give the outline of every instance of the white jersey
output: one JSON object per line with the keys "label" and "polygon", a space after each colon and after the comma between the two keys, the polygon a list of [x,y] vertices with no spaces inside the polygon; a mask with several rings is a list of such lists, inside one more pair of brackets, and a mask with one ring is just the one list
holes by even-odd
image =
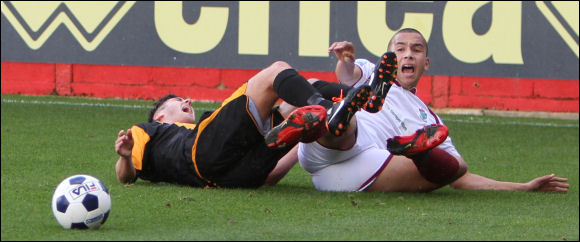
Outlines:
{"label": "white jersey", "polygon": [[[392,156],[387,149],[387,140],[395,136],[402,136],[411,134],[427,125],[436,124],[443,124],[442,120],[425,105],[414,93],[403,88],[397,83],[390,88],[385,101],[382,110],[377,113],[370,113],[363,110],[356,113],[355,117],[357,121],[357,140],[354,146],[348,150],[335,150],[326,148],[316,142],[306,144],[300,143],[298,153],[300,165],[312,175],[315,187],[320,190],[343,191],[355,191],[362,190],[368,186],[386,165]],[[357,87],[366,83],[374,70],[375,65],[364,59],[357,59],[354,63],[362,69],[362,78],[353,86]],[[455,156],[460,156],[449,137],[437,147],[442,149]]]}

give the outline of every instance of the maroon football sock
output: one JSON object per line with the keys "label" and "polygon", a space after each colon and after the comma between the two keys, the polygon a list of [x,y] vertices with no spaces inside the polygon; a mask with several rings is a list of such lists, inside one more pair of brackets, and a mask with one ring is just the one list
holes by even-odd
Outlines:
{"label": "maroon football sock", "polygon": [[411,158],[417,167],[421,175],[429,181],[438,184],[447,184],[451,182],[457,178],[457,173],[459,169],[459,162],[454,156],[439,148],[434,148],[427,151],[409,158]]}

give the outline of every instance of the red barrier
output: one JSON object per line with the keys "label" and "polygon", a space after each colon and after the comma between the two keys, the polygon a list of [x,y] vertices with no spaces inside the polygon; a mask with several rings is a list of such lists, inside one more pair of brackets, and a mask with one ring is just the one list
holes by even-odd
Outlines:
{"label": "red barrier", "polygon": [[[221,101],[226,98],[240,85],[260,71],[258,70],[205,68],[98,65],[1,62],[1,93],[6,94],[83,96],[106,98],[155,99],[169,93],[204,101]],[[417,95],[425,102],[435,108],[482,108],[499,110],[565,112],[579,112],[579,80],[562,80],[482,77],[438,76],[425,75],[419,84]],[[299,71],[305,78],[315,78],[337,82],[333,72]]]}

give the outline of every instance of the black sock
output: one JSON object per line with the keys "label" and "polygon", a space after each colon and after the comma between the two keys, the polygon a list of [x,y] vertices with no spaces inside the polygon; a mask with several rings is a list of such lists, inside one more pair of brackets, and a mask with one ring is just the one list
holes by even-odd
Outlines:
{"label": "black sock", "polygon": [[287,69],[280,72],[276,77],[273,84],[273,89],[277,92],[278,96],[288,103],[294,106],[300,107],[308,105],[321,105],[327,108],[332,107],[332,102],[324,99],[320,93],[303,77],[294,69]]}
{"label": "black sock", "polygon": [[328,110],[328,109],[332,108],[333,104],[333,102],[324,98],[320,93],[316,93],[307,100],[308,105],[320,105],[324,107]]}
{"label": "black sock", "polygon": [[318,90],[318,92],[322,94],[323,98],[324,98],[328,100],[332,100],[332,97],[339,97],[342,91],[344,97],[352,87],[347,85],[320,80],[313,83],[312,86]]}

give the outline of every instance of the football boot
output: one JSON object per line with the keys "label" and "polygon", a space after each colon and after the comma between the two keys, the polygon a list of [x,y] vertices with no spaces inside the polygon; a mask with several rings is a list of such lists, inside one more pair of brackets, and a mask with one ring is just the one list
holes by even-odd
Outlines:
{"label": "football boot", "polygon": [[366,106],[364,109],[365,110],[371,113],[375,113],[381,110],[386,97],[389,90],[395,81],[398,67],[396,54],[393,52],[385,52],[381,57],[376,64],[374,72],[371,75],[369,79],[369,84],[372,88],[370,96]]}
{"label": "football boot", "polygon": [[414,134],[406,136],[396,136],[387,140],[387,148],[392,154],[397,155],[402,155],[410,157],[428,150],[433,148],[437,146],[443,142],[447,137],[449,132],[447,127],[443,125],[439,124],[435,124],[431,125],[425,126],[421,129],[418,129]]}
{"label": "football boot", "polygon": [[369,85],[362,85],[362,86],[355,88],[350,89],[346,97],[342,98],[342,94],[338,99],[333,99],[333,101],[337,101],[333,105],[331,109],[328,110],[327,123],[328,131],[336,136],[340,136],[344,134],[347,130],[351,119],[357,111],[365,106],[368,100],[371,88]]}
{"label": "football boot", "polygon": [[295,110],[281,123],[270,130],[265,136],[265,141],[268,147],[273,148],[281,148],[294,145],[300,142],[308,143],[314,141],[326,133],[326,123],[327,111],[323,106],[317,105],[301,106]]}

